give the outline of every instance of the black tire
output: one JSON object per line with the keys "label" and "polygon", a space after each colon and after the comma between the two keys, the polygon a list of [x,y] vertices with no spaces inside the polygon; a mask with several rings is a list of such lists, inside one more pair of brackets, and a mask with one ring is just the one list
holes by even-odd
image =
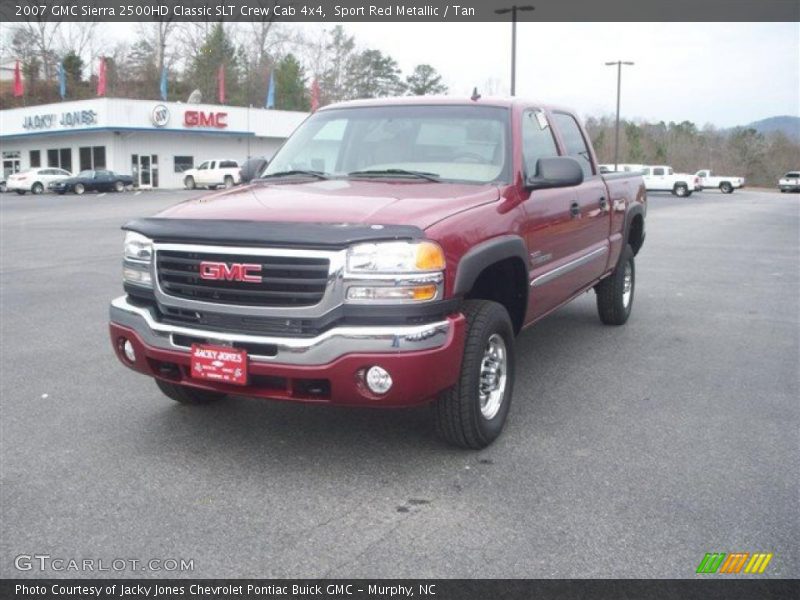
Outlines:
{"label": "black tire", "polygon": [[190,190],[194,190],[196,186],[195,179],[191,176],[187,176],[184,180],[184,184],[186,188]]}
{"label": "black tire", "polygon": [[44,191],[44,187],[42,183],[40,182],[36,182],[31,186],[31,191],[34,195],[38,195],[43,193]]}
{"label": "black tire", "polygon": [[227,190],[228,189],[232,188],[234,185],[234,181],[232,177],[230,176],[225,176],[224,181],[224,186]]}
{"label": "black tire", "polygon": [[722,182],[719,187],[720,191],[725,194],[728,194],[733,193],[734,189],[732,185],[728,182]]}
{"label": "black tire", "polygon": [[197,389],[165,381],[160,379],[155,379],[156,383],[159,389],[168,397],[177,402],[184,404],[197,405],[206,404],[223,399],[227,395],[222,393]]}
{"label": "black tire", "polygon": [[[507,310],[499,303],[483,300],[470,300],[464,302],[462,309],[467,321],[467,329],[460,378],[454,387],[442,393],[432,406],[437,432],[448,443],[464,448],[481,449],[492,443],[502,433],[512,399],[515,371],[514,340],[513,327]],[[482,383],[481,375],[486,365],[489,344],[502,339],[505,352],[505,372],[498,371],[503,387],[498,391],[499,405],[490,418],[482,411],[490,409],[488,401],[482,410],[479,388]]]}
{"label": "black tire", "polygon": [[18,195],[25,195],[26,191],[24,190],[16,189],[18,190],[15,190]]}
{"label": "black tire", "polygon": [[[628,320],[633,306],[635,287],[635,267],[634,252],[630,245],[626,245],[622,253],[615,269],[611,274],[596,285],[595,289],[599,316],[602,322],[607,325],[622,325]],[[630,292],[626,300],[625,287],[626,273],[628,265],[630,269]]]}
{"label": "black tire", "polygon": [[672,193],[679,197],[688,197],[691,193],[688,188],[685,184],[679,184],[674,185]]}
{"label": "black tire", "polygon": [[124,183],[121,181],[116,181],[114,184],[114,188],[115,192],[119,193],[124,191],[125,187]]}
{"label": "black tire", "polygon": [[78,195],[82,195],[85,191],[85,186],[80,183],[76,183],[73,189],[74,193]]}

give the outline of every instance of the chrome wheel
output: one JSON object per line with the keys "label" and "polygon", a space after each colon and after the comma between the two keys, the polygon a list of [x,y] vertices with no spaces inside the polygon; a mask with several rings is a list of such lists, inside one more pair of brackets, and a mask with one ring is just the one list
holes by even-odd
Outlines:
{"label": "chrome wheel", "polygon": [[495,333],[491,335],[486,345],[481,365],[479,380],[479,399],[481,413],[485,419],[490,420],[497,414],[502,404],[505,392],[507,380],[507,354],[506,345],[501,335]]}
{"label": "chrome wheel", "polygon": [[622,299],[623,307],[627,308],[630,302],[633,286],[633,276],[631,262],[626,262],[623,281],[623,290]]}

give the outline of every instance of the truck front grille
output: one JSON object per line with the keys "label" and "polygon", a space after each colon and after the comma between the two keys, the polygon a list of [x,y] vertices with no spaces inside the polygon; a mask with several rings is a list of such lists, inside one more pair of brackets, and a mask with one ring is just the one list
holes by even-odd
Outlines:
{"label": "truck front grille", "polygon": [[[165,294],[181,298],[223,304],[261,306],[310,306],[319,303],[325,294],[330,263],[329,258],[246,255],[186,251],[160,250],[156,253],[156,266],[159,285]],[[200,277],[200,263],[204,261],[228,265],[241,264],[260,265],[261,282],[238,281],[226,279],[204,279]]]}

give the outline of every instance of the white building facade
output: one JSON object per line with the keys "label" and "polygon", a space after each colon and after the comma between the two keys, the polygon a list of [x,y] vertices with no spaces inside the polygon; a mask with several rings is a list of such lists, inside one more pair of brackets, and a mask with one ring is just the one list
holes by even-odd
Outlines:
{"label": "white building facade", "polygon": [[308,115],[307,113],[205,104],[190,104],[114,98],[100,98],[4,110],[0,111],[0,149],[4,179],[11,173],[35,167],[59,167],[74,173],[89,169],[106,169],[133,176],[136,185],[142,188],[177,188],[183,186],[183,172],[209,159],[232,159],[241,163],[249,157],[263,156],[269,159],[283,142]]}

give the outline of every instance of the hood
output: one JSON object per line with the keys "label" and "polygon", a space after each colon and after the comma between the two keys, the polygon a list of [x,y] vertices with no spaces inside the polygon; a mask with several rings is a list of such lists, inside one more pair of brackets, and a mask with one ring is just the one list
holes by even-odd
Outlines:
{"label": "hood", "polygon": [[495,201],[499,198],[499,189],[493,185],[477,185],[407,181],[332,180],[277,184],[257,183],[185,201],[157,214],[161,218],[192,219],[222,219],[258,221],[306,223],[347,223],[415,226],[424,229],[455,213]]}

